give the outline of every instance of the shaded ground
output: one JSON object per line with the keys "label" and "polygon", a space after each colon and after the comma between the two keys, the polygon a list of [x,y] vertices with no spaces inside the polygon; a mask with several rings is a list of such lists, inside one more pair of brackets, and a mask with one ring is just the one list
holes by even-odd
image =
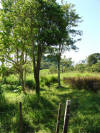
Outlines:
{"label": "shaded ground", "polygon": [[23,105],[23,132],[26,133],[55,133],[56,126],[57,112],[59,104],[60,103],[64,104],[63,105],[60,129],[60,133],[62,132],[63,123],[63,119],[65,103],[66,100],[69,99],[71,100],[71,113],[69,125],[69,129],[68,133],[100,133],[100,92],[97,93],[97,94],[90,91],[83,90],[71,89],[67,86],[63,85],[65,87],[57,88],[57,84],[56,83],[54,84],[50,84],[49,87],[45,85],[41,86],[42,89],[40,98],[38,99],[35,95],[34,91],[30,91],[25,95],[22,93],[5,90],[2,94],[2,96],[0,93],[0,112],[4,112],[5,113],[0,113],[0,123],[1,129],[0,127],[0,132],[7,133],[18,133],[19,131],[19,102],[22,101]]}

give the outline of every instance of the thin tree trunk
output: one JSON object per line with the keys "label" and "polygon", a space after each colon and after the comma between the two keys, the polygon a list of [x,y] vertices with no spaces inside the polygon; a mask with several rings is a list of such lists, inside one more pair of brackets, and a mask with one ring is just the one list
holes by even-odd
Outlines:
{"label": "thin tree trunk", "polygon": [[59,48],[58,59],[58,87],[62,86],[61,85],[60,78],[60,65],[61,55],[60,50],[60,46],[59,44]]}
{"label": "thin tree trunk", "polygon": [[[24,71],[24,84],[26,87],[26,82],[27,70],[25,66]],[[27,52],[26,50],[25,59],[25,64],[27,61]]]}
{"label": "thin tree trunk", "polygon": [[36,70],[37,74],[36,72],[37,75],[35,80],[36,82],[36,92],[39,96],[40,92],[40,84],[39,77],[40,71],[41,57],[42,54],[41,51],[42,53],[41,49],[41,45],[42,44],[38,43],[38,47],[37,60],[37,66]]}
{"label": "thin tree trunk", "polygon": [[24,75],[24,71],[23,67],[24,61],[24,48],[23,46],[23,50],[21,54],[21,58],[20,62],[21,60],[20,69],[20,75],[22,88],[23,92],[25,92],[25,88]]}
{"label": "thin tree trunk", "polygon": [[22,71],[22,73],[22,88],[24,93],[25,91],[25,84],[23,76],[24,78],[23,73]]}
{"label": "thin tree trunk", "polygon": [[[62,86],[61,85],[60,80],[60,57],[57,58],[59,58],[58,61],[58,87]],[[59,54],[59,56],[60,56],[60,55]]]}
{"label": "thin tree trunk", "polygon": [[27,72],[25,67],[24,74],[24,84],[26,88],[26,78]]}
{"label": "thin tree trunk", "polygon": [[24,78],[24,74],[22,69],[21,67],[20,76],[21,84],[23,92],[25,92],[25,85]]}
{"label": "thin tree trunk", "polygon": [[40,93],[40,83],[39,78],[39,74],[37,75],[36,73],[35,77],[36,87],[36,93],[39,97]]}

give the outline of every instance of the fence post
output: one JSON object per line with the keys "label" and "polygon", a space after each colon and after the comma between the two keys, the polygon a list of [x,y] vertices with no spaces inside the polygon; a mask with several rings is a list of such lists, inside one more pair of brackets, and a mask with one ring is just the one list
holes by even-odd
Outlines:
{"label": "fence post", "polygon": [[56,129],[56,133],[59,133],[59,127],[60,123],[61,111],[61,106],[62,106],[60,102],[58,110],[57,122]]}
{"label": "fence post", "polygon": [[20,129],[20,133],[22,133],[23,126],[22,121],[22,104],[21,101],[19,105],[20,117],[19,115],[20,119],[20,124],[19,122],[20,126],[19,124]]}
{"label": "fence post", "polygon": [[68,131],[68,125],[70,112],[70,105],[71,101],[69,100],[67,100],[66,103],[65,112],[64,119],[63,132],[63,133],[67,133]]}

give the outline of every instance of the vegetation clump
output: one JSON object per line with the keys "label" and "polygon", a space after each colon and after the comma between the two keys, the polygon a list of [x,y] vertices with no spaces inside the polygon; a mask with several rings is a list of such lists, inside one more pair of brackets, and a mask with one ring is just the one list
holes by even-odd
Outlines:
{"label": "vegetation clump", "polygon": [[82,89],[91,90],[95,92],[99,91],[100,89],[100,77],[94,77],[90,76],[92,77],[68,77],[63,79],[63,80],[65,84],[70,84],[72,88]]}

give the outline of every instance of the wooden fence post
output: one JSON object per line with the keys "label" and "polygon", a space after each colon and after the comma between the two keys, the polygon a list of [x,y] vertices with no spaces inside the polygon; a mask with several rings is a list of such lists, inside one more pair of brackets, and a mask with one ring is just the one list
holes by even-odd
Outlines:
{"label": "wooden fence post", "polygon": [[20,133],[22,133],[23,126],[22,121],[22,104],[21,101],[19,105],[20,117],[20,124],[19,122],[20,126],[19,124],[20,129]]}
{"label": "wooden fence post", "polygon": [[66,103],[65,112],[64,119],[63,132],[63,133],[67,133],[68,131],[68,125],[70,112],[70,105],[71,101],[69,100],[67,100]]}
{"label": "wooden fence post", "polygon": [[61,111],[61,106],[62,106],[60,102],[58,110],[57,122],[56,129],[56,133],[59,133],[59,127],[60,123]]}

